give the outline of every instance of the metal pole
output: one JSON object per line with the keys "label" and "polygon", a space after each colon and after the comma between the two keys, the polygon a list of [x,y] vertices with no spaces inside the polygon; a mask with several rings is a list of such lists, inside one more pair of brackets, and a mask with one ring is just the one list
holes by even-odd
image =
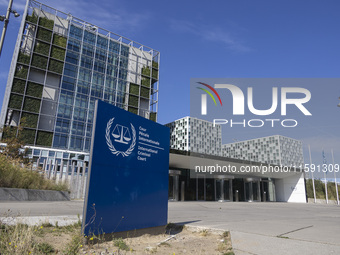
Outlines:
{"label": "metal pole", "polygon": [[[314,177],[313,172],[315,172],[311,170],[312,176],[313,192],[314,199],[314,203],[316,203],[316,195],[315,188]],[[309,151],[310,163],[310,167],[311,169],[312,161],[311,154],[310,145],[307,147],[309,147]]]}
{"label": "metal pole", "polygon": [[333,149],[331,150],[332,156],[333,167],[334,177],[335,187],[336,193],[337,203],[339,206],[339,199],[338,188],[336,176],[336,172],[334,168],[335,164],[334,162],[334,158]]}
{"label": "metal pole", "polygon": [[7,30],[7,26],[9,22],[9,19],[11,11],[13,0],[9,0],[8,8],[6,14],[4,21],[4,26],[2,32],[0,43],[0,57],[1,55],[1,54],[4,42],[5,36]]}

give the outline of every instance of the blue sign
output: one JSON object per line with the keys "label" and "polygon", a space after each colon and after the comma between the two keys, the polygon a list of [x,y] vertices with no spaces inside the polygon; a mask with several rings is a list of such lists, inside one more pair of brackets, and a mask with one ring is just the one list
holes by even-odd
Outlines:
{"label": "blue sign", "polygon": [[91,154],[83,218],[83,232],[86,236],[132,230],[167,225],[168,200],[169,141],[169,128],[126,111],[102,101],[97,101],[91,148]]}

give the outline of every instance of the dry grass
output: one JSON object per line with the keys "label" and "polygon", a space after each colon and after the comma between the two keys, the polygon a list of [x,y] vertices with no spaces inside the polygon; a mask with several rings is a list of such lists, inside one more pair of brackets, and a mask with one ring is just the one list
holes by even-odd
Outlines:
{"label": "dry grass", "polygon": [[22,167],[18,160],[10,159],[4,155],[0,154],[0,187],[7,188],[37,189],[46,190],[68,190],[67,185],[62,183],[58,184],[51,180],[47,180],[41,172],[29,169],[29,166],[25,165]]}

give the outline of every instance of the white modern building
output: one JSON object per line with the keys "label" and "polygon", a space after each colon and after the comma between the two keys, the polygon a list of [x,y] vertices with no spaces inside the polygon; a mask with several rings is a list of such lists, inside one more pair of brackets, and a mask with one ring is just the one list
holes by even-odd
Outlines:
{"label": "white modern building", "polygon": [[[191,117],[185,117],[165,125],[170,128],[170,145],[172,150],[170,154],[169,179],[169,200],[199,200],[222,201],[265,201],[296,202],[305,203],[306,199],[303,166],[302,142],[294,139],[278,135],[222,145],[221,127],[210,122]],[[194,173],[195,166],[204,167],[228,166],[235,170],[234,172],[214,173]],[[283,171],[279,169],[274,171],[260,172],[261,167],[273,168],[281,166],[296,166]]]}
{"label": "white modern building", "polygon": [[185,117],[164,125],[170,128],[170,143],[171,149],[186,151],[205,154],[210,155],[221,156],[221,145],[222,139],[221,130],[221,126],[217,125],[214,127],[213,123],[203,120],[191,117]]}
{"label": "white modern building", "polygon": [[277,165],[290,166],[294,166],[298,167],[302,166],[304,162],[302,146],[302,142],[298,140],[286,137],[279,135],[270,136],[259,138],[222,145],[222,156],[232,158],[253,161],[257,162]]}

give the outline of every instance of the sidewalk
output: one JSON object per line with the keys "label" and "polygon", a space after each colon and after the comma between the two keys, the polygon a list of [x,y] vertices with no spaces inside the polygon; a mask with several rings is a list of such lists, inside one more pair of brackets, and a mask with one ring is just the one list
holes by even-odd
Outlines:
{"label": "sidewalk", "polygon": [[[260,255],[303,254],[340,254],[340,206],[332,205],[308,204],[276,203],[241,203],[195,202],[169,202],[169,222],[193,226],[227,230],[231,231],[232,243],[236,255],[256,254]],[[16,216],[20,215],[21,219],[28,223],[35,223],[40,220],[48,220],[52,223],[58,220],[58,225],[65,223],[70,223],[78,221],[77,215],[82,215],[83,201],[72,201],[68,202],[28,202],[20,203],[12,202],[0,203],[0,216],[7,212],[7,216]]]}

